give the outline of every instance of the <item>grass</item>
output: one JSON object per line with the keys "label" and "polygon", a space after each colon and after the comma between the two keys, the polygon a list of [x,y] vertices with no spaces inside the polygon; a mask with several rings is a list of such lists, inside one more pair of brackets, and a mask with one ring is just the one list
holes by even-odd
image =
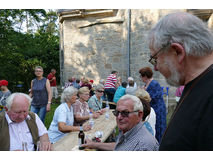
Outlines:
{"label": "grass", "polygon": [[45,119],[45,125],[48,130],[49,128],[49,127],[52,121],[54,115],[55,109],[61,104],[55,104],[51,105],[51,110],[48,112],[47,113]]}

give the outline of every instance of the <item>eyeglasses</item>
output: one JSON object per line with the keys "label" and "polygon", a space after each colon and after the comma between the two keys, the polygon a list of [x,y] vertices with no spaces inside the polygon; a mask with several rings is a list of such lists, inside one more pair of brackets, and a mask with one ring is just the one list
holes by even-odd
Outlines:
{"label": "eyeglasses", "polygon": [[39,70],[35,70],[35,72],[44,72],[40,70]]}
{"label": "eyeglasses", "polygon": [[114,116],[118,117],[118,116],[120,112],[121,116],[126,117],[128,117],[130,113],[139,112],[137,111],[139,110],[130,112],[128,111],[121,111],[121,112],[117,110],[115,110],[111,112],[115,115]]}
{"label": "eyeglasses", "polygon": [[165,44],[167,45],[163,45],[163,47],[156,52],[152,57],[151,55],[149,61],[152,65],[156,66],[157,64],[157,58],[153,58],[155,57],[163,50],[168,46],[171,44],[169,43]]}
{"label": "eyeglasses", "polygon": [[98,90],[97,91],[97,92],[102,93],[104,93],[104,91]]}

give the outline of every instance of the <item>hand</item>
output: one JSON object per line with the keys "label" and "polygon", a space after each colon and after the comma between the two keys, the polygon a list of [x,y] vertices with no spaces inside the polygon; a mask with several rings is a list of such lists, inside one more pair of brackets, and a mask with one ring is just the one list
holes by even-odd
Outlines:
{"label": "hand", "polygon": [[99,114],[102,115],[102,111],[101,110],[99,110],[97,111],[95,112]]}
{"label": "hand", "polygon": [[83,128],[84,131],[87,131],[91,130],[91,126],[89,125],[84,125]]}
{"label": "hand", "polygon": [[46,107],[46,111],[49,112],[51,109],[51,104],[49,102]]}
{"label": "hand", "polygon": [[41,142],[39,149],[39,151],[51,151],[52,149],[52,144],[48,141],[45,141]]}
{"label": "hand", "polygon": [[98,113],[94,113],[93,116],[94,119],[98,118],[100,115]]}
{"label": "hand", "polygon": [[97,143],[98,142],[94,142],[88,139],[86,139],[85,142],[85,144],[83,144],[80,146],[92,149],[97,149],[97,145],[96,147]]}

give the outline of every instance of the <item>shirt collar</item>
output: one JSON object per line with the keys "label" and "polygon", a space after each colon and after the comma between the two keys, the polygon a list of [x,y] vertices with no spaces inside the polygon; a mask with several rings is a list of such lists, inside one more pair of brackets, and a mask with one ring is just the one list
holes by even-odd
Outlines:
{"label": "shirt collar", "polygon": [[123,136],[125,141],[126,140],[127,140],[133,136],[131,135],[133,135],[138,132],[136,131],[141,127],[143,123],[141,122],[138,123],[138,124],[131,129],[125,133],[123,134],[121,131],[121,136]]}
{"label": "shirt collar", "polygon": [[[16,123],[12,121],[7,113],[5,111],[5,117],[8,123],[8,125],[14,123]],[[30,116],[28,114],[26,119],[30,119]]]}

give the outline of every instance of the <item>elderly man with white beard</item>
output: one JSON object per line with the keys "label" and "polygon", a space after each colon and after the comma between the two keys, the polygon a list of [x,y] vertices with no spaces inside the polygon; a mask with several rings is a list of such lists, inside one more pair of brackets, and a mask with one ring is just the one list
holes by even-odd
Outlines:
{"label": "elderly man with white beard", "polygon": [[213,85],[212,81],[213,77],[213,34],[199,18],[188,13],[181,12],[179,13],[172,13],[162,18],[151,30],[149,34],[149,47],[151,52],[151,56],[149,62],[153,64],[156,71],[161,72],[169,84],[175,86],[185,85],[185,87],[179,102],[173,114],[162,139],[159,150],[179,150],[183,151],[186,150],[190,151],[197,150],[213,150],[213,124],[212,126],[213,118]]}

